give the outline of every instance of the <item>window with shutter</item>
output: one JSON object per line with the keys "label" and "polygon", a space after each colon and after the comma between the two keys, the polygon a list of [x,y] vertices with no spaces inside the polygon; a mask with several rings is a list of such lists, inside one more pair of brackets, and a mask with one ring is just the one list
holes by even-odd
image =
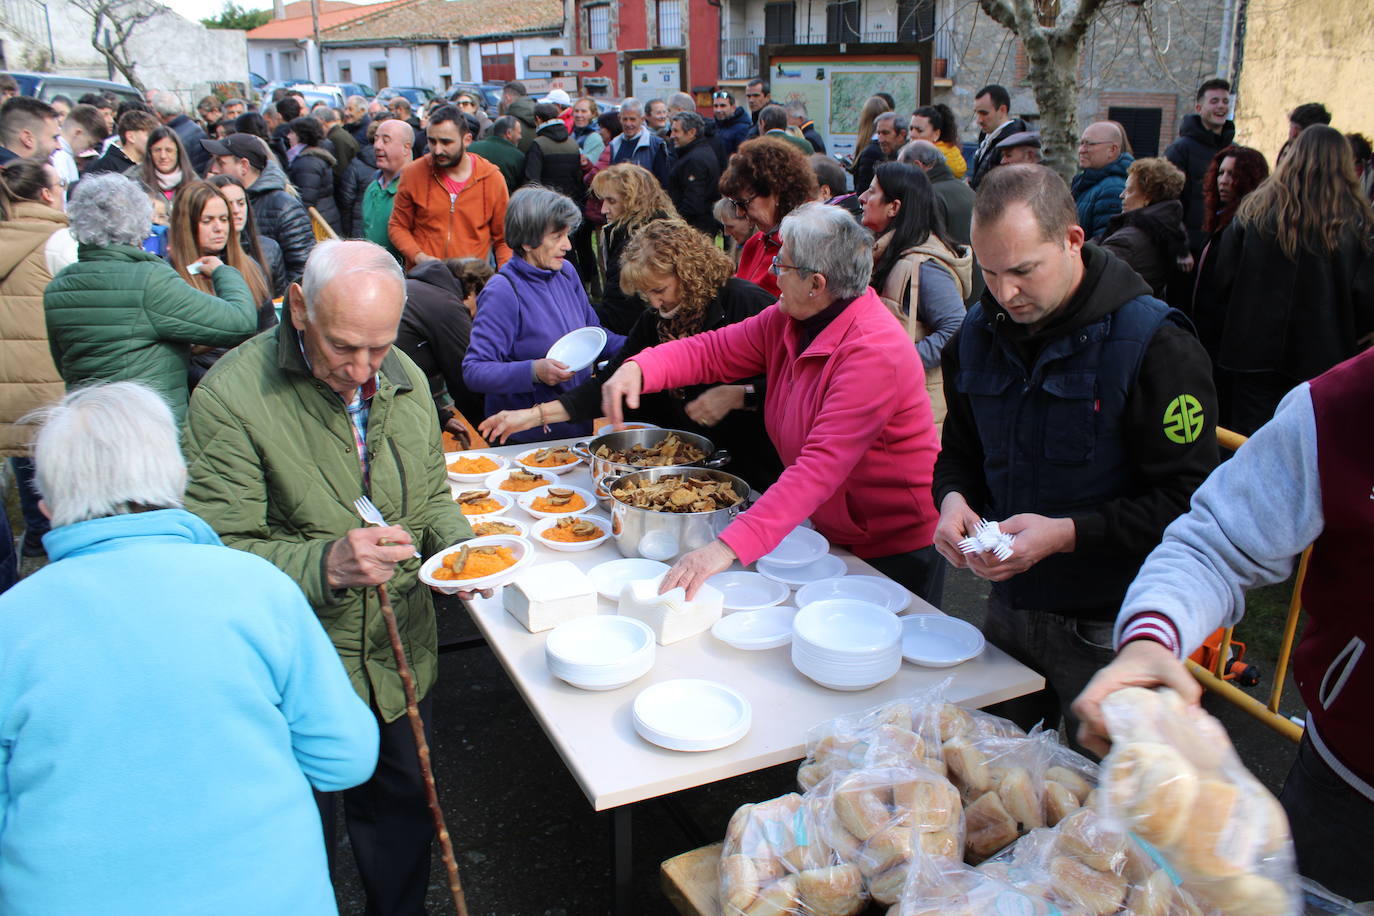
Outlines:
{"label": "window with shutter", "polygon": [[768,3],[764,8],[765,16],[765,29],[764,44],[795,44],[796,2]]}
{"label": "window with shutter", "polygon": [[1108,110],[1108,119],[1122,124],[1130,141],[1135,158],[1153,157],[1159,154],[1160,131],[1162,120],[1162,111],[1158,108],[1111,106]]}
{"label": "window with shutter", "polygon": [[682,45],[681,11],[680,0],[657,0],[656,9],[658,40],[658,46],[676,47]]}
{"label": "window with shutter", "polygon": [[828,43],[857,43],[860,37],[860,0],[840,0],[827,5],[826,11]]}
{"label": "window with shutter", "polygon": [[923,41],[933,38],[935,33],[936,17],[935,0],[897,0],[897,41]]}

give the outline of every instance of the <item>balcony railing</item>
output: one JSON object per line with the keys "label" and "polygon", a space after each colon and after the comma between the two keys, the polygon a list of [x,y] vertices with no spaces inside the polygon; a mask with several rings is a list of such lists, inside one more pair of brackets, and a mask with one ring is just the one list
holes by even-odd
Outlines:
{"label": "balcony railing", "polygon": [[[723,80],[739,80],[759,75],[759,48],[766,43],[774,43],[755,36],[742,38],[728,38],[721,41],[721,55],[720,70]],[[934,38],[934,75],[938,77],[952,74],[954,67],[951,59],[954,44],[948,28],[937,28]],[[861,32],[853,41],[864,43],[894,43],[900,40],[896,31]],[[810,33],[797,33],[789,44],[803,45],[828,44],[825,31],[814,31]]]}
{"label": "balcony railing", "polygon": [[[47,50],[49,56],[55,65],[55,54],[47,5],[36,0],[0,0],[0,23],[7,25],[28,43]],[[11,62],[12,67],[18,62]]]}

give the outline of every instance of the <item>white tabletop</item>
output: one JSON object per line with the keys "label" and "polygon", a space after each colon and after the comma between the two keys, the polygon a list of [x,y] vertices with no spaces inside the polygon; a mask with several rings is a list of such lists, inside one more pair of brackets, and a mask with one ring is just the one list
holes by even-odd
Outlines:
{"label": "white tabletop", "polygon": [[[904,662],[897,676],[876,687],[858,692],[833,691],[815,684],[792,666],[789,646],[761,651],[737,651],[706,632],[658,649],[654,667],[646,676],[619,690],[601,692],[583,691],[555,678],[547,669],[543,650],[548,631],[532,634],[503,608],[499,591],[494,598],[469,602],[472,617],[595,809],[604,810],[717,781],[803,757],[808,729],[829,719],[914,694],[952,676],[946,699],[965,706],[980,707],[1042,689],[1044,678],[989,645],[980,657],[953,668],[926,669]],[[747,698],[752,708],[752,729],[742,740],[724,749],[701,753],[674,752],[646,742],[636,733],[631,715],[634,698],[649,685],[675,678],[703,678],[728,684]],[[587,552],[560,552],[540,545],[535,537],[537,562],[568,560],[584,570],[621,555],[613,540]],[[882,575],[843,548],[831,550],[845,561],[850,574]],[[591,489],[591,478],[584,464],[562,476],[565,483]],[[915,596],[906,614],[939,612]],[[486,450],[511,457],[530,446],[507,446]],[[599,613],[615,614],[615,604],[599,597]],[[533,521],[517,506],[509,512],[524,521]],[[782,604],[794,605],[795,592]],[[472,487],[454,485],[454,492]]]}

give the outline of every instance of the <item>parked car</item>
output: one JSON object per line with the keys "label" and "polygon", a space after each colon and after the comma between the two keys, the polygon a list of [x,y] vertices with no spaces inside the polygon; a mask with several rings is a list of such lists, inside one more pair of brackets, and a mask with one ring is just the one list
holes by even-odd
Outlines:
{"label": "parked car", "polygon": [[447,94],[448,101],[455,101],[458,93],[462,91],[477,91],[484,101],[484,108],[489,116],[494,119],[499,116],[499,106],[503,88],[503,84],[497,83],[455,83]]}
{"label": "parked car", "polygon": [[321,101],[332,107],[342,111],[345,106],[346,96],[354,93],[345,93],[342,87],[336,84],[322,84],[298,83],[290,87],[291,92],[300,94],[305,98],[308,109]]}
{"label": "parked car", "polygon": [[391,98],[403,97],[410,103],[413,109],[420,109],[431,99],[435,97],[436,93],[428,88],[409,86],[391,86],[381,90],[376,94],[376,98],[384,103],[388,102]]}
{"label": "parked car", "polygon": [[112,81],[56,74],[18,71],[8,71],[18,84],[22,95],[34,97],[46,102],[58,95],[64,95],[75,101],[85,94],[94,92],[111,94],[120,99],[140,102],[144,101],[142,94],[133,87]]}
{"label": "parked car", "polygon": [[332,85],[337,86],[343,93],[345,98],[355,95],[361,96],[370,100],[377,94],[370,86],[365,84],[353,82],[341,82]]}

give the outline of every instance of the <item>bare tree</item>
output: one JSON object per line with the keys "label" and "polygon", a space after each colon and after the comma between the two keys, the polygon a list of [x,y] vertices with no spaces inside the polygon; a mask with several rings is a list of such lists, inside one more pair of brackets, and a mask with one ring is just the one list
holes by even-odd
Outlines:
{"label": "bare tree", "polygon": [[147,89],[136,74],[136,66],[129,43],[134,34],[143,24],[168,10],[166,6],[153,0],[72,0],[74,6],[91,17],[91,44],[133,87],[144,93]]}
{"label": "bare tree", "polygon": [[1080,55],[1085,37],[1094,20],[1110,5],[1139,4],[1136,0],[1079,0],[1062,9],[1061,0],[978,0],[979,6],[986,14],[1020,39],[1024,47],[1028,67],[1027,72],[1040,115],[1040,130],[1049,164],[1068,180],[1076,169],[1077,111],[1079,94],[1078,77]]}

